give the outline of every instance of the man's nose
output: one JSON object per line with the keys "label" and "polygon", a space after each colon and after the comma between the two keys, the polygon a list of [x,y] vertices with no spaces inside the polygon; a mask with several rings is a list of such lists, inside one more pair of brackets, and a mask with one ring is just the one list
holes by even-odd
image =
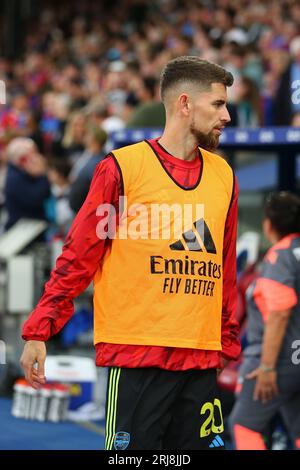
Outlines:
{"label": "man's nose", "polygon": [[231,118],[228,110],[227,107],[225,107],[222,112],[221,117],[221,121],[225,123],[229,123],[231,120]]}

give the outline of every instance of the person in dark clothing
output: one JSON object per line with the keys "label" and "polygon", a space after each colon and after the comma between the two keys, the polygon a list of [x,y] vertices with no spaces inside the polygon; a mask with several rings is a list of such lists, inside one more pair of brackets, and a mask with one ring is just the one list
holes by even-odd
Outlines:
{"label": "person in dark clothing", "polygon": [[263,259],[258,277],[251,283],[247,290],[247,346],[243,352],[244,359],[239,374],[236,402],[229,419],[232,436],[237,450],[266,450],[265,434],[277,413],[281,415],[296,449],[300,449],[300,378],[296,347],[300,332],[300,266],[299,262],[300,242],[300,200],[298,196],[287,192],[271,194],[266,203],[263,226],[264,235],[272,245]]}
{"label": "person in dark clothing", "polygon": [[292,112],[291,89],[291,70],[292,64],[290,64],[280,78],[277,91],[273,101],[274,115],[274,125],[283,126],[289,125],[291,122],[293,114]]}
{"label": "person in dark clothing", "polygon": [[290,52],[292,59],[282,74],[279,81],[278,86],[273,105],[274,107],[274,124],[276,125],[283,126],[292,125],[293,117],[300,111],[299,88],[298,84],[300,79],[300,40],[298,36],[290,42]]}
{"label": "person in dark clothing", "polygon": [[55,234],[59,234],[65,236],[67,233],[74,217],[73,211],[71,209],[69,203],[69,198],[70,188],[69,177],[71,166],[66,158],[52,158],[48,163],[47,176],[51,185],[51,197],[48,201],[47,210],[48,208],[47,214],[53,225],[52,228]]}
{"label": "person in dark clothing", "polygon": [[90,126],[87,131],[86,142],[86,148],[82,155],[75,164],[71,172],[70,178],[72,183],[69,198],[70,208],[77,213],[81,207],[88,193],[94,172],[97,165],[105,156],[102,150],[107,140],[107,135],[105,131],[95,126]]}
{"label": "person in dark clothing", "polygon": [[5,205],[8,215],[8,219],[5,226],[6,231],[12,226],[21,218],[42,219],[46,219],[44,206],[45,200],[50,196],[50,188],[48,180],[46,176],[46,163],[43,157],[39,154],[36,146],[33,140],[28,138],[19,137],[12,140],[7,148],[7,152],[8,166],[4,191],[5,195]]}

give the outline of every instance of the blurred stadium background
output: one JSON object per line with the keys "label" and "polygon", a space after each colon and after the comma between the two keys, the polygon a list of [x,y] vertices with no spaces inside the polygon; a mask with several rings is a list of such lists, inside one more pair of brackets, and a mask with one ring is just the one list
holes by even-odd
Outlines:
{"label": "blurred stadium background", "polygon": [[[164,123],[164,112],[159,100],[158,82],[161,69],[168,60],[181,55],[197,55],[220,64],[232,72],[235,78],[234,86],[229,89],[229,108],[232,120],[222,139],[219,151],[233,166],[239,182],[239,276],[267,247],[261,235],[262,209],[264,200],[270,191],[286,189],[299,193],[300,160],[300,2],[293,0],[261,1],[253,0],[135,0],[71,1],[3,0],[0,5],[0,296],[0,421],[5,433],[0,436],[0,449],[103,449],[103,412],[105,381],[105,371],[93,372],[79,384],[77,395],[83,394],[85,382],[92,381],[94,390],[83,401],[96,403],[99,413],[95,421],[95,408],[82,409],[75,421],[56,423],[29,421],[11,416],[13,385],[21,375],[18,362],[22,344],[20,337],[21,325],[38,298],[70,225],[85,197],[95,166],[112,148],[147,138],[159,136]],[[74,319],[49,344],[49,355],[93,357],[91,291],[87,291],[77,299]],[[235,372],[233,368],[222,385],[228,409],[232,406]],[[18,171],[22,166],[36,181],[29,190],[24,186]],[[242,322],[246,316],[242,300],[239,314]],[[17,137],[29,138],[33,141],[14,141]],[[52,380],[63,379],[56,370]],[[282,432],[283,448],[289,445]],[[78,376],[71,379],[78,384]],[[280,448],[280,439],[274,443]]]}

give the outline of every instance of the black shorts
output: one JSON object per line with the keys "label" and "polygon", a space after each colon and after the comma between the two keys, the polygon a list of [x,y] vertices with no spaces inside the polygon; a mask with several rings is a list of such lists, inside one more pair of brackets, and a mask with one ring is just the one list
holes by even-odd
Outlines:
{"label": "black shorts", "polygon": [[220,400],[218,394],[215,369],[179,371],[169,371],[156,368],[109,368],[106,407],[106,450],[191,450],[196,449],[219,450],[224,449],[223,435],[224,427]]}

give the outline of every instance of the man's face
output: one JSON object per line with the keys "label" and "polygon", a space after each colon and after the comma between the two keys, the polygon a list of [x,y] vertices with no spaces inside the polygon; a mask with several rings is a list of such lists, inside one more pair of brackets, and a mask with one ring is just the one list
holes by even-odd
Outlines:
{"label": "man's face", "polygon": [[190,132],[195,138],[198,145],[208,150],[215,150],[219,144],[219,140],[222,130],[231,119],[226,106],[227,100],[227,94],[226,87],[220,83],[213,83],[210,90],[197,93],[191,100],[191,113]]}

